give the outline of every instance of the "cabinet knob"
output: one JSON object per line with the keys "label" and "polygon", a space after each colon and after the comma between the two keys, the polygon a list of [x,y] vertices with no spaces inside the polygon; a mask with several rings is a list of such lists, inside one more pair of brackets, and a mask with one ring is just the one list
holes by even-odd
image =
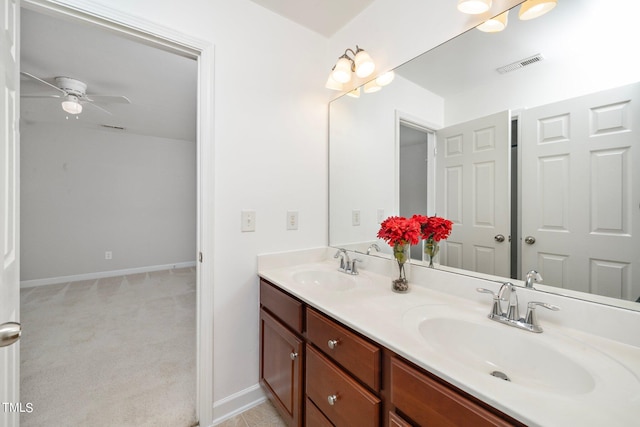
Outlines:
{"label": "cabinet knob", "polygon": [[293,351],[290,354],[290,356],[291,360],[295,360],[298,356],[298,353]]}
{"label": "cabinet knob", "polygon": [[338,399],[338,397],[335,393],[334,395],[329,395],[327,398],[327,402],[328,400],[329,405],[334,406]]}
{"label": "cabinet knob", "polygon": [[338,340],[334,339],[329,339],[327,343],[328,347],[333,350],[334,349],[338,346],[339,342]]}

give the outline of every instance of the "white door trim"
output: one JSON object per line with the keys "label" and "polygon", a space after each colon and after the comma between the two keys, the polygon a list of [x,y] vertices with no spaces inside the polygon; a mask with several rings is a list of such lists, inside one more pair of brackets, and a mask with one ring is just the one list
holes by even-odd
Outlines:
{"label": "white door trim", "polygon": [[213,317],[214,201],[214,100],[213,96],[214,84],[214,46],[210,43],[122,12],[85,0],[23,0],[21,6],[38,11],[67,16],[119,32],[144,43],[148,43],[197,60],[198,64],[197,115],[197,229],[196,234],[197,252],[202,254],[202,260],[197,267],[197,368],[196,372],[197,390],[196,412],[201,426],[213,425]]}

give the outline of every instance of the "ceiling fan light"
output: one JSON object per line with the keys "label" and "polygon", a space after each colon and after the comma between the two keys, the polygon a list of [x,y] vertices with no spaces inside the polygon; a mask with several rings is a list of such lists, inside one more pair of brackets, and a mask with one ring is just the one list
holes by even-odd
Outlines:
{"label": "ceiling fan light", "polygon": [[70,114],[76,115],[81,113],[83,109],[82,105],[79,103],[78,98],[72,95],[68,95],[65,99],[61,104],[63,110]]}
{"label": "ceiling fan light", "polygon": [[506,28],[508,20],[508,11],[507,11],[495,17],[488,20],[476,27],[478,30],[491,33],[503,31]]}
{"label": "ceiling fan light", "polygon": [[519,13],[519,20],[528,20],[536,18],[541,16],[553,9],[557,4],[557,0],[527,0],[520,6]]}
{"label": "ceiling fan light", "polygon": [[485,12],[489,10],[491,6],[492,2],[491,0],[459,0],[457,5],[457,9],[461,12],[469,14],[480,14]]}
{"label": "ceiling fan light", "polygon": [[365,78],[371,75],[375,69],[375,65],[372,59],[368,53],[360,49],[357,53],[354,59],[356,75],[361,78]]}
{"label": "ceiling fan light", "polygon": [[331,77],[337,82],[342,84],[347,83],[351,80],[351,74],[352,70],[351,69],[352,63],[350,59],[346,57],[341,57],[337,62],[332,72]]}
{"label": "ceiling fan light", "polygon": [[392,82],[395,76],[395,72],[391,70],[377,77],[375,81],[380,86],[385,86]]}

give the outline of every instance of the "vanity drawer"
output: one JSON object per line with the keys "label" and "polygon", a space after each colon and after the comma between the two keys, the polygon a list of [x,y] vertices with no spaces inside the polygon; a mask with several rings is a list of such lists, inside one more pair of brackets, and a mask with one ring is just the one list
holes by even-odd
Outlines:
{"label": "vanity drawer", "polygon": [[322,413],[308,397],[305,404],[305,427],[333,427],[333,425]]}
{"label": "vanity drawer", "polygon": [[295,332],[302,333],[303,329],[303,303],[285,293],[273,285],[263,279],[260,279],[260,302],[262,306],[274,315]]}
{"label": "vanity drawer", "polygon": [[[313,402],[335,426],[379,426],[381,401],[377,397],[355,381],[313,347],[309,345],[306,357],[306,394]],[[333,396],[335,401],[329,402]]]}
{"label": "vanity drawer", "polygon": [[489,426],[504,426],[521,425],[517,423],[511,423],[473,401],[400,360],[394,357],[391,361],[391,403],[415,422],[422,426],[436,425],[441,426],[472,426],[476,427]]}
{"label": "vanity drawer", "polygon": [[381,351],[378,347],[317,312],[308,308],[306,312],[307,320],[307,338],[321,350],[369,387],[375,391],[380,391],[380,379]]}

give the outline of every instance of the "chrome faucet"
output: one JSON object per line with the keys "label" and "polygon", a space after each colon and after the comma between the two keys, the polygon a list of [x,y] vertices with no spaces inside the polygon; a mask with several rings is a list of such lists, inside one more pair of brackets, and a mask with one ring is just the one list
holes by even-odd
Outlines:
{"label": "chrome faucet", "polygon": [[541,282],[543,280],[541,275],[535,270],[532,270],[527,273],[525,283],[525,287],[528,288],[534,289],[533,284],[534,282],[537,283]]}
{"label": "chrome faucet", "polygon": [[[506,282],[500,288],[497,294],[488,289],[482,288],[477,288],[478,292],[491,294],[493,298],[493,303],[491,311],[487,318],[495,321],[529,331],[539,333],[543,331],[538,321],[535,309],[538,305],[556,312],[561,309],[557,306],[542,302],[532,301],[527,304],[527,312],[525,317],[519,317],[518,299],[515,286],[511,282]],[[502,303],[507,303],[506,311]]]}
{"label": "chrome faucet", "polygon": [[334,256],[334,258],[340,257],[340,263],[339,270],[347,274],[358,275],[359,273],[355,264],[363,260],[355,258],[351,261],[346,250],[340,247]]}
{"label": "chrome faucet", "polygon": [[376,243],[372,243],[368,248],[366,254],[369,255],[371,254],[372,249],[374,249],[378,252],[380,252],[380,248]]}

